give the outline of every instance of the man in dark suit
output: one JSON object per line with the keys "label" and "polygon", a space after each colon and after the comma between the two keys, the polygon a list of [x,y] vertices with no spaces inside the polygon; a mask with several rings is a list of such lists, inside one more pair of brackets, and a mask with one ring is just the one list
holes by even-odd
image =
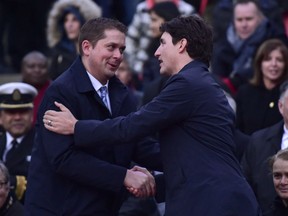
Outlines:
{"label": "man in dark suit", "polygon": [[280,98],[278,103],[278,107],[280,112],[284,120],[270,127],[257,131],[253,133],[247,146],[242,162],[244,173],[256,196],[264,216],[269,214],[272,211],[274,198],[276,197],[276,193],[274,188],[272,174],[268,164],[270,158],[280,150],[288,147],[288,99],[287,95],[288,91],[288,80],[281,85],[280,90]]}
{"label": "man in dark suit", "polygon": [[[82,27],[79,38],[79,45],[80,55],[66,72],[53,82],[46,92],[38,111],[38,125],[36,122],[36,132],[35,147],[33,151],[29,173],[25,206],[26,215],[65,215],[74,216],[83,215],[112,216],[116,215],[122,200],[125,187],[135,189],[139,196],[154,195],[154,180],[151,174],[146,170],[133,170],[128,169],[132,160],[140,164],[144,163],[157,170],[161,165],[159,154],[159,149],[155,143],[148,141],[135,144],[129,144],[119,141],[119,145],[114,147],[108,146],[83,148],[75,146],[73,136],[64,136],[45,130],[42,120],[44,113],[47,109],[58,109],[54,104],[55,100],[60,101],[72,110],[74,115],[81,119],[97,119],[101,120],[126,115],[132,111],[136,110],[136,102],[125,86],[114,75],[122,60],[125,46],[126,27],[118,21],[105,18],[98,18],[87,21]],[[108,93],[104,96],[102,90],[108,86]]]}
{"label": "man in dark suit", "polygon": [[0,135],[0,157],[7,167],[11,176],[10,182],[13,189],[12,191],[20,201],[24,202],[24,196],[26,188],[26,184],[28,169],[30,163],[31,153],[34,141],[33,114],[33,100],[37,94],[37,90],[32,86],[28,84],[19,82],[10,82],[12,83],[7,83],[0,86],[0,123],[4,130]]}
{"label": "man in dark suit", "polygon": [[177,215],[186,216],[194,215],[217,216],[231,215],[238,216],[251,216],[260,215],[258,204],[252,190],[243,176],[238,162],[235,155],[235,146],[233,134],[234,128],[234,114],[221,88],[210,75],[208,68],[212,50],[212,30],[199,16],[190,16],[188,17],[177,17],[161,25],[162,34],[159,46],[155,54],[160,62],[160,74],[170,76],[160,94],[138,111],[127,116],[104,121],[86,120],[76,120],[63,105],[56,103],[63,112],[47,111],[43,119],[45,127],[52,131],[67,134],[74,134],[75,145],[79,147],[87,146],[108,147],[120,140],[132,140],[159,131],[160,146],[162,155],[166,188],[166,216],[173,216]]}

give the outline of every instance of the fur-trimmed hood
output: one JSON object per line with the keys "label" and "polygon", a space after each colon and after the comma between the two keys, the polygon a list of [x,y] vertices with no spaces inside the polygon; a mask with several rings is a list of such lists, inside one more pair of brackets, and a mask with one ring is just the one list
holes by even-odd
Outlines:
{"label": "fur-trimmed hood", "polygon": [[102,11],[100,7],[96,3],[91,0],[57,0],[53,5],[48,15],[47,24],[47,40],[49,48],[53,47],[61,40],[62,36],[62,31],[60,31],[59,26],[59,21],[63,15],[64,9],[70,6],[73,6],[77,8],[78,8],[80,13],[86,21],[87,20],[95,17],[99,17],[102,15]]}

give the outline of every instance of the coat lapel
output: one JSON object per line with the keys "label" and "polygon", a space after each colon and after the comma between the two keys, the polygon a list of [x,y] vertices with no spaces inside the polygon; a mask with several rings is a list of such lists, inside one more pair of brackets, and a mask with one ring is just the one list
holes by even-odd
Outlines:
{"label": "coat lapel", "polygon": [[128,92],[125,86],[124,86],[115,76],[111,78],[109,82],[109,95],[111,107],[113,117],[119,116],[119,113],[121,109],[122,105],[125,101],[124,101],[127,96]]}
{"label": "coat lapel", "polygon": [[267,145],[268,145],[272,146],[275,152],[279,151],[281,148],[282,137],[284,132],[283,126],[284,128],[284,122],[282,121],[278,123],[275,126],[270,128],[270,130],[267,134]]}
{"label": "coat lapel", "polygon": [[2,132],[0,136],[0,159],[3,160],[3,154],[6,147],[6,136],[5,132]]}

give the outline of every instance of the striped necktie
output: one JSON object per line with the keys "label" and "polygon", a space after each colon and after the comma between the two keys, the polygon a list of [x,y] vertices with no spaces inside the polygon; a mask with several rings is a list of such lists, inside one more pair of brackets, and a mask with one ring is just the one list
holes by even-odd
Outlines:
{"label": "striped necktie", "polygon": [[108,109],[107,95],[107,87],[106,86],[102,86],[99,90],[100,90],[100,96],[102,100]]}

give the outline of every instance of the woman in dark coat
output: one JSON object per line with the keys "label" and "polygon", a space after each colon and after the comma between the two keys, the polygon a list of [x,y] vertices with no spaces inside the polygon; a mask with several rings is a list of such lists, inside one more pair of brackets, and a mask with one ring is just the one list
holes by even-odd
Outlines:
{"label": "woman in dark coat", "polygon": [[240,87],[236,96],[236,102],[237,106],[236,110],[237,122],[237,127],[243,132],[247,134],[251,134],[257,130],[270,126],[278,122],[282,119],[278,109],[279,87],[288,77],[288,50],[284,43],[277,39],[271,39],[264,42],[257,51],[254,61],[254,76],[250,82]]}
{"label": "woman in dark coat", "polygon": [[50,52],[49,56],[51,61],[49,72],[52,79],[55,79],[62,73],[72,64],[78,54],[78,44],[77,44],[79,32],[81,27],[85,21],[91,18],[100,17],[101,15],[101,9],[96,3],[91,0],[84,0],[80,1],[74,0],[60,0],[55,2],[52,8],[49,13],[47,23],[47,37],[48,45],[50,48]]}

